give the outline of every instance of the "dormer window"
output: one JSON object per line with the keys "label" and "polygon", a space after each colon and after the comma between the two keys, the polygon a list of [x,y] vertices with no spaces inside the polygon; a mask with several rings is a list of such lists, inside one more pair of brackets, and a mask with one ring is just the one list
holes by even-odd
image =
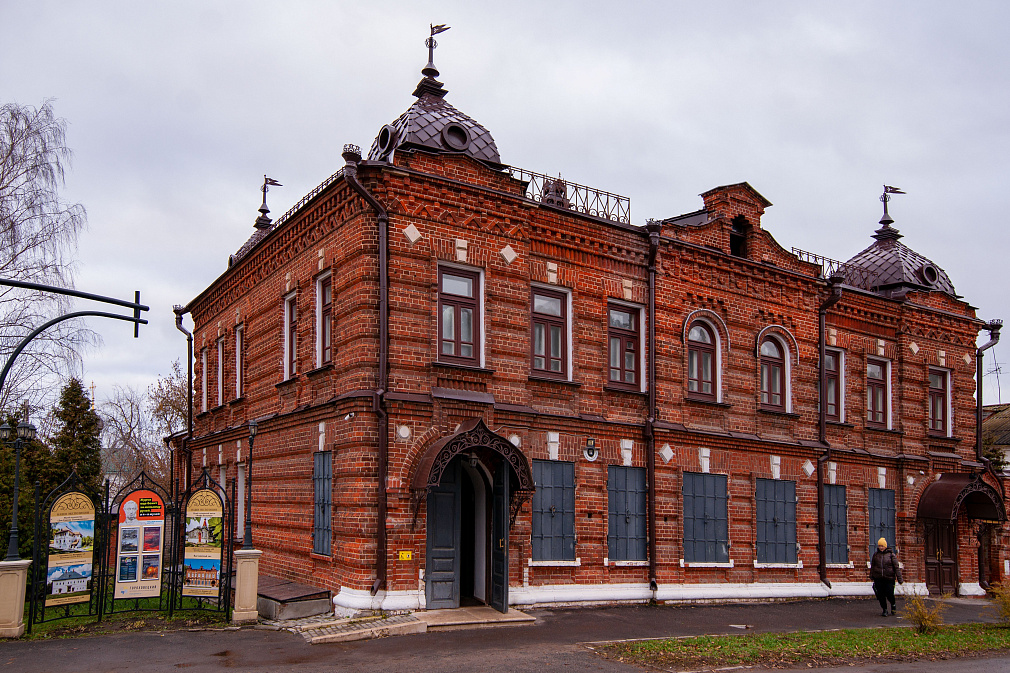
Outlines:
{"label": "dormer window", "polygon": [[749,223],[741,215],[733,219],[730,235],[730,254],[737,257],[747,258],[748,254],[747,240],[750,227]]}

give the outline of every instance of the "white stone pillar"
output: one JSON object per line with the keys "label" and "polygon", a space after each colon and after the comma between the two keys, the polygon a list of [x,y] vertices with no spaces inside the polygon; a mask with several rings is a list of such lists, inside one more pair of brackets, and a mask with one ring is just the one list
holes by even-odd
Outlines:
{"label": "white stone pillar", "polygon": [[24,620],[24,604],[26,592],[26,582],[28,569],[32,561],[28,559],[13,561],[0,561],[0,637],[7,638],[16,638],[21,636],[25,629]]}
{"label": "white stone pillar", "polygon": [[258,563],[263,551],[254,549],[240,549],[234,551],[236,566],[235,602],[232,612],[232,622],[238,623],[256,621],[258,617]]}

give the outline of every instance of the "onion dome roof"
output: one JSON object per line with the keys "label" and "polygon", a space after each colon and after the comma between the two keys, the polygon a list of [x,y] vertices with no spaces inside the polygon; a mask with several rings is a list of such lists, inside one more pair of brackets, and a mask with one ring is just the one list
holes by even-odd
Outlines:
{"label": "onion dome roof", "polygon": [[930,260],[898,241],[902,236],[897,229],[890,226],[890,222],[882,220],[882,226],[874,232],[874,243],[844,263],[843,270],[849,284],[873,290],[889,296],[901,295],[908,291],[940,291],[958,299],[953,285],[946,272]]}

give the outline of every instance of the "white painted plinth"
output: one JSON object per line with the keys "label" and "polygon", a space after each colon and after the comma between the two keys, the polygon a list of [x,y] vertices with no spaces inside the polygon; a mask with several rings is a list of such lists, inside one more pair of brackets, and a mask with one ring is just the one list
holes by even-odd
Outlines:
{"label": "white painted plinth", "polygon": [[21,636],[25,629],[24,620],[24,606],[27,574],[31,559],[12,561],[0,561],[0,637],[7,638],[16,638]]}
{"label": "white painted plinth", "polygon": [[235,603],[232,613],[232,622],[236,623],[256,621],[258,617],[257,601],[258,593],[258,564],[262,551],[254,549],[247,550],[241,549],[234,552],[236,567]]}

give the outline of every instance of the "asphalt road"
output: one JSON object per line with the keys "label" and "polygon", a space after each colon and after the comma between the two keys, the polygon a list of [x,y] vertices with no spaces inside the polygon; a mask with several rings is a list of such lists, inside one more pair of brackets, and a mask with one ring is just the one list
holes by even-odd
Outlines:
{"label": "asphalt road", "polygon": [[[869,627],[902,623],[896,617],[881,618],[874,600],[831,600],[784,603],[705,606],[643,606],[534,611],[535,625],[449,631],[340,644],[310,645],[294,634],[247,628],[235,631],[131,633],[85,638],[0,644],[0,673],[87,673],[124,672],[136,673],[228,671],[313,673],[327,671],[395,673],[510,671],[528,672],[555,671],[640,671],[637,667],[600,658],[585,645],[600,641],[684,635]],[[963,673],[985,669],[987,673],[1010,672],[1010,656],[982,660],[971,659],[820,669],[852,672],[861,671]],[[954,600],[946,614],[946,622],[994,621],[994,612],[985,600]]]}

